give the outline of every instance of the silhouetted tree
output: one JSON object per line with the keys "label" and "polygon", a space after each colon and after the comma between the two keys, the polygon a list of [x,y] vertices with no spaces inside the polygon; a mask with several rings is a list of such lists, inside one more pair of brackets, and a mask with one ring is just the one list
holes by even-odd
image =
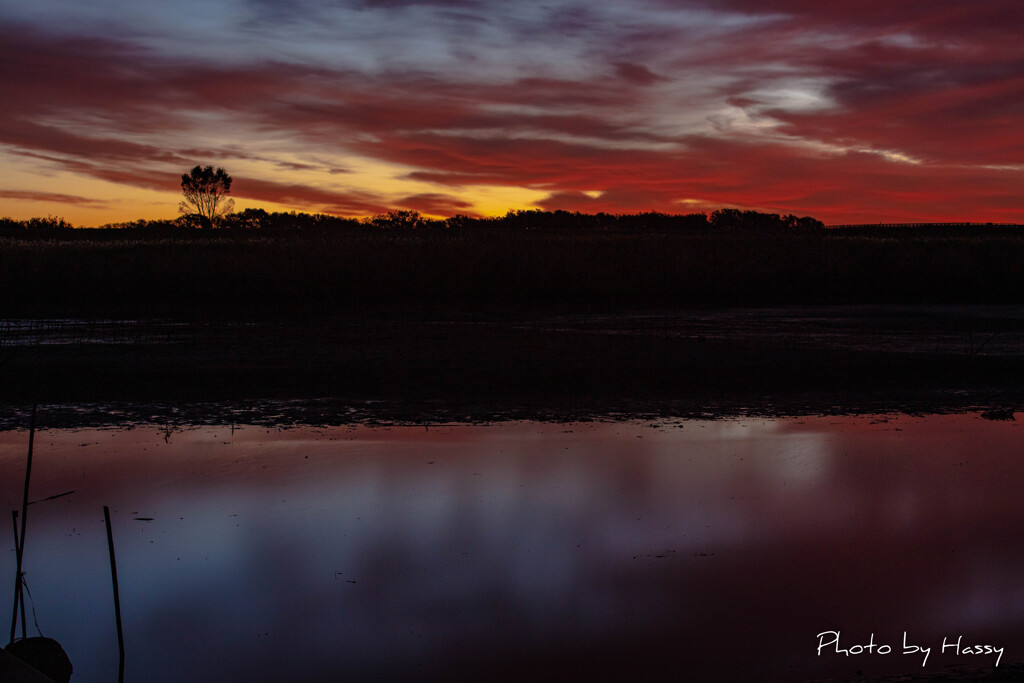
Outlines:
{"label": "silhouetted tree", "polygon": [[479,220],[473,217],[463,214],[456,214],[446,219],[444,222],[445,227],[456,230],[465,230],[477,224]]}
{"label": "silhouetted tree", "polygon": [[808,232],[822,229],[825,225],[816,219],[809,217],[797,217],[791,214],[784,216],[730,208],[715,210],[708,217],[708,222],[714,227],[720,229],[730,229],[772,231],[778,232],[783,230]]}
{"label": "silhouetted tree", "polygon": [[767,216],[753,211],[745,211],[733,208],[723,208],[712,212],[708,217],[708,221],[714,228],[721,229],[746,229],[754,227],[764,223]]}
{"label": "silhouetted tree", "polygon": [[235,213],[225,220],[227,227],[243,229],[266,229],[271,223],[271,216],[268,212],[261,208],[248,208],[238,213]]}
{"label": "silhouetted tree", "polygon": [[234,201],[226,197],[230,192],[232,179],[222,167],[214,170],[212,166],[201,167],[197,165],[188,173],[182,175],[181,186],[185,200],[178,207],[183,216],[193,214],[198,216],[203,226],[213,227],[219,224],[222,218],[233,210]]}
{"label": "silhouetted tree", "polygon": [[824,223],[819,220],[809,216],[797,217],[792,214],[790,214],[781,218],[786,228],[795,231],[808,232],[824,230]]}
{"label": "silhouetted tree", "polygon": [[384,214],[376,215],[368,221],[373,227],[395,229],[414,229],[427,227],[428,221],[416,211],[412,210],[392,210]]}

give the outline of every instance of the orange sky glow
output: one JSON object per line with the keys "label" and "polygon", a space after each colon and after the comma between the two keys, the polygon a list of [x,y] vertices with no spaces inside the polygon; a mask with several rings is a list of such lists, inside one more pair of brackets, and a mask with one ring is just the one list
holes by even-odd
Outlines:
{"label": "orange sky glow", "polygon": [[491,215],[532,208],[608,213],[689,213],[727,207],[814,216],[828,223],[928,221],[1024,222],[1024,17],[1016,0],[863,0],[857,3],[799,0],[668,0],[489,4],[478,0],[346,0],[331,3],[255,0],[71,3],[63,0],[0,4],[0,53],[5,106],[0,109],[0,217],[62,216],[77,225],[176,217],[181,174],[196,164],[222,166],[233,176],[236,207],[361,217],[401,208],[432,216]]}

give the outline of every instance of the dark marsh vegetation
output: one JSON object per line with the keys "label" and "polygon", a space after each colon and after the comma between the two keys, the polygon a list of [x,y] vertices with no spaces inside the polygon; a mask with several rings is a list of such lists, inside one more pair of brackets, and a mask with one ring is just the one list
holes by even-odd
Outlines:
{"label": "dark marsh vegetation", "polygon": [[225,217],[222,228],[193,228],[185,220],[75,229],[57,220],[0,221],[0,402],[200,401],[340,399],[345,406],[390,405],[402,416],[591,415],[655,413],[806,412],[1022,405],[1024,338],[1024,230],[1017,226],[848,227],[832,230],[811,219],[732,211],[686,216],[616,216],[527,211],[495,219],[428,220],[412,212],[396,212],[361,221],[306,214],[271,214],[251,210]]}
{"label": "dark marsh vegetation", "polygon": [[730,210],[685,216],[654,214],[618,216],[531,211],[515,212],[497,219],[454,218],[436,222],[404,210],[361,221],[308,214],[274,214],[249,210],[229,216],[221,229],[195,229],[184,220],[76,229],[57,219],[0,220],[0,286],[3,315],[104,315],[137,316],[207,314],[232,317],[337,312],[379,313],[430,310],[486,313],[507,310],[581,311],[684,307],[761,306],[802,304],[1013,303],[1024,301],[1024,229],[1010,226],[952,226],[928,228],[827,228],[813,219]]}

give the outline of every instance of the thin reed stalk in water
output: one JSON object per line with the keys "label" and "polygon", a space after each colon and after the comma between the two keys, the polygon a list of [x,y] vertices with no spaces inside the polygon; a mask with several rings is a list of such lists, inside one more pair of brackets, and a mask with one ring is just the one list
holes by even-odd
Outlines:
{"label": "thin reed stalk in water", "polygon": [[[22,567],[24,552],[29,490],[37,409],[37,405],[33,405],[30,426],[28,451],[21,516],[21,527],[20,534],[16,539],[16,572],[14,606],[10,637],[10,642],[14,641],[16,633],[19,603],[24,608],[22,596]],[[22,637],[27,638],[27,628],[26,621],[23,615],[22,620]]]}
{"label": "thin reed stalk in water", "polygon": [[[17,611],[20,602],[21,620],[23,625],[27,623],[24,596],[24,591],[23,586],[16,585],[17,592],[14,606],[15,612],[15,620],[17,617]],[[18,510],[12,510],[12,517],[16,556],[20,551],[20,541],[18,527]]]}
{"label": "thin reed stalk in water", "polygon": [[109,507],[104,505],[104,512],[109,554],[110,559],[112,580],[119,651],[119,674],[118,679],[119,683],[123,683],[124,677],[124,668],[125,654],[119,596],[115,554],[111,525]]}

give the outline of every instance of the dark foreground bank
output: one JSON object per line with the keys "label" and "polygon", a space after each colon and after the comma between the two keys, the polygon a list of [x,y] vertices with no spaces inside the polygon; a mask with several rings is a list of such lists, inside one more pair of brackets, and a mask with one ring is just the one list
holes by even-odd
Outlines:
{"label": "dark foreground bank", "polygon": [[996,226],[820,230],[704,228],[584,230],[526,224],[513,229],[375,230],[282,233],[177,231],[167,236],[132,230],[69,230],[52,239],[0,238],[0,317],[207,317],[239,319],[317,316],[466,312],[578,312],[669,309],[697,307],[844,304],[1017,304],[1024,301],[1024,281],[1018,275],[1024,256],[1024,229]]}
{"label": "dark foreground bank", "polygon": [[862,306],[735,309],[603,315],[479,316],[359,318],[248,322],[150,320],[6,320],[0,340],[0,398],[12,420],[29,404],[96,405],[99,415],[111,410],[152,412],[154,405],[170,406],[173,414],[195,405],[191,420],[221,422],[263,421],[269,413],[281,422],[484,420],[512,418],[555,419],[658,415],[697,416],[891,411],[928,412],[977,408],[993,418],[1012,415],[1024,403],[1024,307]]}

